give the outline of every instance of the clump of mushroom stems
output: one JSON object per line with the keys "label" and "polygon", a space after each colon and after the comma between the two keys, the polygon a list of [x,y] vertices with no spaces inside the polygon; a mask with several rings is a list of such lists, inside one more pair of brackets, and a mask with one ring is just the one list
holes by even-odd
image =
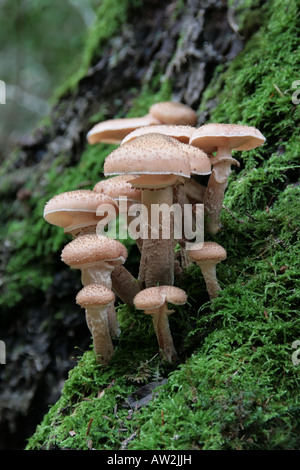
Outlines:
{"label": "clump of mushroom stems", "polygon": [[[185,250],[185,239],[179,240],[181,257],[181,267],[175,258],[174,221],[173,211],[168,211],[169,215],[167,237],[165,237],[166,226],[160,210],[156,215],[160,217],[153,222],[152,207],[172,206],[175,201],[182,205],[203,203],[206,217],[205,226],[206,232],[215,235],[220,229],[220,215],[232,165],[240,165],[232,156],[232,149],[247,150],[263,143],[264,137],[257,132],[255,143],[245,145],[243,141],[248,139],[248,134],[237,133],[242,140],[236,143],[219,139],[215,129],[212,136],[203,134],[205,140],[201,140],[201,131],[195,142],[196,146],[208,146],[205,151],[211,155],[217,149],[216,156],[211,158],[212,170],[206,188],[188,176],[189,171],[183,171],[181,158],[179,164],[182,169],[174,171],[174,151],[171,152],[172,165],[157,174],[152,173],[152,168],[144,168],[145,163],[139,154],[136,164],[142,163],[143,168],[139,167],[131,173],[138,175],[139,182],[135,185],[135,176],[130,178],[132,188],[139,188],[141,192],[141,229],[145,231],[137,241],[140,252],[140,265],[138,282],[122,264],[126,257],[96,261],[92,259],[87,264],[75,266],[80,269],[83,288],[76,297],[76,302],[85,309],[87,323],[93,338],[94,350],[99,364],[108,364],[114,353],[112,338],[119,335],[119,326],[114,303],[116,294],[125,304],[144,310],[145,314],[151,315],[161,357],[168,362],[178,359],[170,330],[169,315],[175,311],[168,309],[168,303],[182,305],[187,301],[182,295],[176,298],[174,291],[166,293],[165,288],[179,289],[173,286],[175,273],[195,262],[200,267],[210,299],[216,299],[221,289],[217,278],[216,265],[227,257],[223,247],[213,242],[206,242],[201,250],[197,253]],[[118,206],[113,200],[91,195],[91,191],[86,190],[63,194],[71,198],[69,202],[57,204],[57,197],[43,214],[48,222],[64,228],[65,233],[84,241],[84,236],[96,235],[96,225],[99,220],[96,216],[96,203],[107,202]],[[120,144],[129,122],[117,122],[121,129],[108,127],[112,124],[108,122],[105,126],[96,127],[88,136],[92,144],[102,140]],[[144,120],[133,123],[153,127],[166,112],[171,116],[168,103],[164,103],[162,108],[153,107],[150,111],[161,113],[158,117],[147,115]],[[148,288],[156,290],[155,296],[143,305],[137,306],[135,302],[138,295]],[[133,219],[129,214],[130,201],[126,207],[127,225]],[[194,114],[187,119],[192,119],[191,125],[196,125]],[[101,299],[100,290],[105,292],[105,299]],[[125,170],[116,167],[116,172]],[[149,160],[152,166],[152,154]],[[153,152],[159,153],[156,148]]]}
{"label": "clump of mushroom stems", "polygon": [[163,226],[162,214],[159,215],[158,225],[155,225],[151,219],[151,209],[154,204],[160,205],[164,204],[171,206],[173,202],[173,188],[169,186],[165,188],[153,190],[143,189],[141,200],[142,205],[146,210],[146,215],[143,219],[144,236],[143,241],[143,247],[141,255],[140,263],[139,280],[142,287],[150,287],[158,285],[173,285],[174,281],[174,224],[172,211],[170,214],[169,236],[162,238]]}

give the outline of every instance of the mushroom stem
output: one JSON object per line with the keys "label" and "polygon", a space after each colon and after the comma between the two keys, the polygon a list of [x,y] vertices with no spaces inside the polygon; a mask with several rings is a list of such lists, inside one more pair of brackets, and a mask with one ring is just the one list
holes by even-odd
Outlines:
{"label": "mushroom stem", "polygon": [[239,166],[239,164],[236,160],[232,158],[230,149],[226,147],[219,147],[217,153],[216,157],[211,159],[213,169],[209,179],[204,198],[204,205],[206,216],[206,230],[211,234],[216,234],[220,229],[219,221],[225,192],[228,184],[228,179],[231,173],[231,168],[232,164]]}
{"label": "mushroom stem", "polygon": [[158,343],[160,352],[163,359],[169,362],[177,360],[177,353],[175,349],[172,337],[170,330],[168,316],[175,311],[171,310],[168,310],[167,303],[166,301],[159,309],[149,310],[145,311],[146,314],[152,314],[152,320]]}
{"label": "mushroom stem", "polygon": [[192,178],[186,178],[184,184],[184,190],[188,199],[188,201],[193,203],[193,204],[197,203],[201,203],[203,202],[206,190],[206,186],[205,186],[201,184],[196,181],[191,177]]}
{"label": "mushroom stem", "polygon": [[114,268],[114,266],[109,263],[102,262],[101,264],[91,266],[82,270],[82,274],[81,279],[82,283],[84,286],[91,283],[104,283],[107,287],[111,288],[112,283],[111,280],[111,274]]}
{"label": "mushroom stem", "polygon": [[[185,189],[185,182],[184,185],[176,185],[174,189],[174,201],[180,205],[182,209],[182,227],[184,223],[184,208],[186,204],[190,204],[190,202],[187,195]],[[192,262],[188,257],[186,251],[185,245],[186,241],[185,239],[179,239],[178,243],[180,247],[180,253],[181,263],[182,269],[185,269],[192,264]],[[187,178],[184,180],[186,181],[189,179]],[[194,222],[194,215],[193,217],[193,224]]]}
{"label": "mushroom stem", "polygon": [[111,338],[109,328],[108,317],[108,313],[110,305],[101,307],[100,306],[94,307],[89,307],[86,309],[86,313],[89,319],[91,326],[94,347],[95,353],[97,357],[97,362],[101,364],[107,364],[114,353],[114,349]]}
{"label": "mushroom stem", "polygon": [[168,230],[169,233],[164,233],[165,226],[162,211],[157,212],[158,218],[154,221],[155,212],[160,206],[170,208],[173,203],[173,189],[171,185],[163,189],[150,190],[146,189],[142,189],[142,204],[144,209],[146,209],[146,215],[144,214],[143,222],[144,236],[140,264],[139,279],[142,287],[150,287],[158,285],[173,285],[174,281],[174,224],[172,211],[167,211],[170,216]]}
{"label": "mushroom stem", "polygon": [[135,296],[141,289],[139,283],[126,268],[122,265],[117,265],[114,269],[111,275],[112,285],[112,289],[120,298],[125,304],[129,305],[133,305],[133,300]]}
{"label": "mushroom stem", "polygon": [[208,261],[204,262],[204,261],[199,262],[198,260],[197,264],[200,266],[203,277],[205,281],[206,286],[210,299],[213,299],[217,297],[219,292],[221,288],[218,282],[216,272],[216,263],[212,261]]}
{"label": "mushroom stem", "polygon": [[[103,262],[99,265],[95,265],[83,270],[82,271],[81,279],[83,286],[94,283],[99,284],[103,284],[111,289],[112,287],[112,281],[111,276],[114,269],[115,269],[113,264],[107,262]],[[121,333],[114,304],[111,304],[108,310],[107,317],[108,315],[108,321],[111,337],[118,337]],[[89,326],[88,314],[86,314],[87,324]]]}

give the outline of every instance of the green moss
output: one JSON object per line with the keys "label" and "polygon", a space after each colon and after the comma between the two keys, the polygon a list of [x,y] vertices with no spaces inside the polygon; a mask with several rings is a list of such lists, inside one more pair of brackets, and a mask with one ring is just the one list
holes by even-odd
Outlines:
{"label": "green moss", "polygon": [[[60,400],[50,410],[28,443],[28,449],[50,448],[95,449],[119,449],[127,438],[126,449],[172,449],[226,450],[233,449],[254,450],[297,449],[299,445],[299,367],[292,362],[292,343],[300,337],[298,305],[299,301],[299,187],[297,183],[297,168],[299,164],[299,139],[298,135],[299,109],[291,100],[291,84],[297,77],[297,15],[296,2],[281,2],[274,0],[267,5],[262,18],[262,26],[247,44],[244,50],[226,70],[219,68],[211,85],[204,94],[200,109],[204,110],[209,99],[216,98],[218,103],[210,117],[210,121],[240,123],[257,126],[267,138],[266,144],[257,150],[237,154],[242,168],[233,172],[226,194],[222,216],[223,229],[214,239],[227,249],[227,260],[218,266],[217,271],[222,291],[212,303],[208,299],[200,269],[196,266],[190,267],[177,282],[189,295],[189,304],[183,308],[178,307],[169,320],[181,363],[166,367],[158,360],[156,339],[148,318],[140,312],[121,306],[118,311],[122,328],[122,336],[115,341],[116,353],[108,369],[95,365],[93,351],[86,352],[67,380]],[[124,405],[129,394],[143,383],[163,377],[169,380],[157,392],[147,406],[132,410],[130,416]]]}

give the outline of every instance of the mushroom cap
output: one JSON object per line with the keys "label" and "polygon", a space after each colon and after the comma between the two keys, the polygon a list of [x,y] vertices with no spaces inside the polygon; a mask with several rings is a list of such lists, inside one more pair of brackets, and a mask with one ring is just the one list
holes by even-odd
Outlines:
{"label": "mushroom cap", "polygon": [[80,227],[97,224],[102,218],[96,215],[97,209],[101,204],[109,204],[113,206],[117,216],[118,206],[114,200],[108,196],[101,194],[97,194],[90,190],[75,190],[62,193],[55,196],[46,203],[43,216],[48,223],[64,228],[66,233]]}
{"label": "mushroom cap", "polygon": [[98,263],[105,262],[116,264],[123,264],[127,257],[127,251],[124,245],[117,240],[109,238],[103,235],[91,234],[87,234],[75,238],[64,247],[61,253],[61,258],[63,262],[73,268],[82,269],[92,266]]}
{"label": "mushroom cap", "polygon": [[189,157],[191,170],[191,174],[200,175],[207,175],[211,173],[211,160],[204,151],[199,148],[195,147],[191,145],[187,145],[189,149]]}
{"label": "mushroom cap", "polygon": [[76,303],[82,307],[86,309],[92,307],[96,307],[105,306],[109,304],[115,300],[115,294],[107,287],[103,284],[98,283],[96,284],[90,284],[82,288],[78,293],[76,297]]}
{"label": "mushroom cap", "polygon": [[199,147],[207,153],[211,154],[212,152],[216,151],[218,147],[226,147],[235,150],[243,151],[244,150],[250,150],[262,145],[266,140],[259,130],[254,127],[243,125],[230,124],[210,123],[202,126],[195,130],[190,139],[189,144]]}
{"label": "mushroom cap", "polygon": [[169,136],[157,133],[148,133],[140,136],[122,145],[109,154],[106,158],[104,164],[104,176],[120,174],[151,174],[155,175],[160,174],[175,174],[182,176],[190,177],[190,164],[187,150],[188,146]]}
{"label": "mushroom cap", "polygon": [[111,178],[102,180],[97,183],[94,188],[93,191],[100,194],[105,194],[114,199],[118,199],[122,197],[126,196],[128,200],[140,202],[141,198],[141,190],[132,187],[130,181],[138,177],[135,175],[118,175]]}
{"label": "mushroom cap", "polygon": [[111,144],[120,144],[122,140],[126,135],[134,130],[134,129],[145,126],[149,126],[160,123],[152,114],[147,114],[147,115],[140,117],[112,119],[101,122],[97,124],[89,131],[87,135],[87,139],[90,144],[93,144],[101,142]]}
{"label": "mushroom cap", "polygon": [[195,130],[195,128],[191,126],[185,125],[169,125],[165,124],[163,125],[154,125],[150,127],[138,128],[130,133],[122,140],[121,145],[141,135],[148,133],[159,133],[167,135],[171,137],[175,138],[181,142],[188,144],[190,138]]}
{"label": "mushroom cap", "polygon": [[166,101],[153,104],[149,109],[149,113],[157,119],[163,124],[184,125],[188,125],[195,126],[197,122],[197,117],[196,112],[187,105],[179,102],[171,101]]}
{"label": "mushroom cap", "polygon": [[199,250],[196,244],[192,249],[188,250],[188,255],[190,259],[196,262],[201,262],[212,261],[219,262],[226,259],[227,255],[226,251],[222,246],[215,242],[205,242],[199,246]]}
{"label": "mushroom cap", "polygon": [[134,304],[137,309],[147,310],[151,310],[159,308],[166,302],[171,303],[175,305],[184,305],[187,301],[187,296],[185,292],[181,289],[177,287],[168,285],[166,286],[160,286],[150,287],[145,289],[141,291],[135,296],[134,300]]}
{"label": "mushroom cap", "polygon": [[187,145],[185,149],[188,153],[190,161],[191,171],[192,174],[206,175],[211,173],[211,163],[208,157],[204,151],[194,146],[189,145],[189,140],[194,132],[195,128],[191,126],[178,125],[154,125],[154,126],[142,128],[137,129],[126,136],[122,141],[121,145],[134,139],[142,135],[153,133],[157,133],[169,136]]}
{"label": "mushroom cap", "polygon": [[134,179],[131,183],[132,187],[140,190],[147,189],[153,190],[164,189],[168,187],[173,186],[180,184],[184,184],[184,178],[173,174],[169,174],[155,175],[155,179],[152,175],[145,174]]}

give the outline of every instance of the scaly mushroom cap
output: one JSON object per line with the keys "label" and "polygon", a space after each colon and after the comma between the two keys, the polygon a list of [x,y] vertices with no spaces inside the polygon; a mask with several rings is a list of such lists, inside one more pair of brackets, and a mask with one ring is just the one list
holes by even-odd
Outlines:
{"label": "scaly mushroom cap", "polygon": [[100,262],[107,262],[115,264],[123,264],[127,257],[127,251],[124,245],[117,240],[111,239],[103,235],[90,234],[86,235],[83,235],[74,239],[65,246],[62,251],[61,256],[62,261],[73,268],[82,269],[92,266]]}
{"label": "scaly mushroom cap", "polygon": [[104,172],[105,176],[119,174],[175,174],[190,177],[190,166],[188,157],[185,149],[186,145],[171,137],[162,134],[154,133],[150,133],[138,137],[117,148],[106,157],[104,164]]}
{"label": "scaly mushroom cap", "polygon": [[199,246],[198,249],[196,244],[192,249],[188,250],[188,255],[190,259],[196,262],[216,261],[216,263],[226,259],[227,255],[226,250],[222,246],[215,242],[205,242]]}
{"label": "scaly mushroom cap", "polygon": [[82,288],[79,292],[76,297],[76,303],[83,308],[87,309],[93,307],[107,306],[108,305],[115,300],[115,296],[113,292],[107,287],[103,284],[90,284]]}
{"label": "scaly mushroom cap", "polygon": [[148,133],[160,133],[175,138],[181,142],[188,144],[191,136],[195,130],[195,128],[191,126],[177,125],[170,125],[164,124],[166,125],[154,125],[150,127],[139,128],[133,131],[129,134],[122,140],[121,145],[135,138]]}
{"label": "scaly mushroom cap", "polygon": [[173,286],[157,286],[147,288],[141,291],[135,296],[134,300],[134,304],[137,309],[145,310],[146,311],[160,308],[165,302],[169,302],[175,305],[184,305],[187,301],[187,296],[185,292],[181,289],[177,287]]}
{"label": "scaly mushroom cap", "polygon": [[103,204],[108,204],[113,206],[117,216],[118,210],[118,206],[114,200],[108,196],[101,194],[97,194],[90,190],[75,190],[62,193],[55,196],[45,204],[43,217],[49,223],[64,228],[65,232],[69,232],[79,227],[97,224],[101,218],[96,215],[97,208]]}
{"label": "scaly mushroom cap", "polygon": [[211,161],[205,152],[198,148],[191,145],[188,145],[189,151],[189,155],[191,170],[191,174],[200,175],[207,175],[211,173]]}
{"label": "scaly mushroom cap", "polygon": [[145,128],[141,128],[137,129],[124,138],[121,145],[134,139],[142,135],[156,133],[166,135],[175,139],[187,145],[184,151],[188,152],[188,156],[190,161],[191,173],[193,174],[206,175],[211,173],[211,163],[208,157],[205,152],[198,148],[194,146],[188,144],[191,137],[195,130],[195,128],[191,126],[160,125]]}
{"label": "scaly mushroom cap", "polygon": [[200,148],[209,154],[213,153],[219,147],[225,147],[233,150],[237,150],[241,151],[246,150],[250,150],[262,145],[266,140],[259,130],[254,127],[242,125],[213,123],[209,124],[206,124],[195,130],[190,139],[189,143]]}
{"label": "scaly mushroom cap", "polygon": [[149,113],[157,119],[163,124],[182,125],[188,125],[195,126],[197,122],[197,116],[194,110],[188,106],[182,103],[173,101],[162,102],[153,104],[149,109]]}
{"label": "scaly mushroom cap", "polygon": [[126,196],[128,200],[133,201],[141,201],[141,191],[132,187],[129,181],[131,181],[138,177],[135,175],[120,175],[107,179],[101,180],[94,187],[93,191],[100,194],[104,194],[117,200],[121,197]]}
{"label": "scaly mushroom cap", "polygon": [[87,135],[87,139],[90,144],[93,144],[101,142],[111,144],[119,144],[125,136],[131,132],[135,129],[141,127],[154,125],[160,122],[152,115],[148,114],[141,117],[112,119],[101,122],[97,124],[89,131]]}

